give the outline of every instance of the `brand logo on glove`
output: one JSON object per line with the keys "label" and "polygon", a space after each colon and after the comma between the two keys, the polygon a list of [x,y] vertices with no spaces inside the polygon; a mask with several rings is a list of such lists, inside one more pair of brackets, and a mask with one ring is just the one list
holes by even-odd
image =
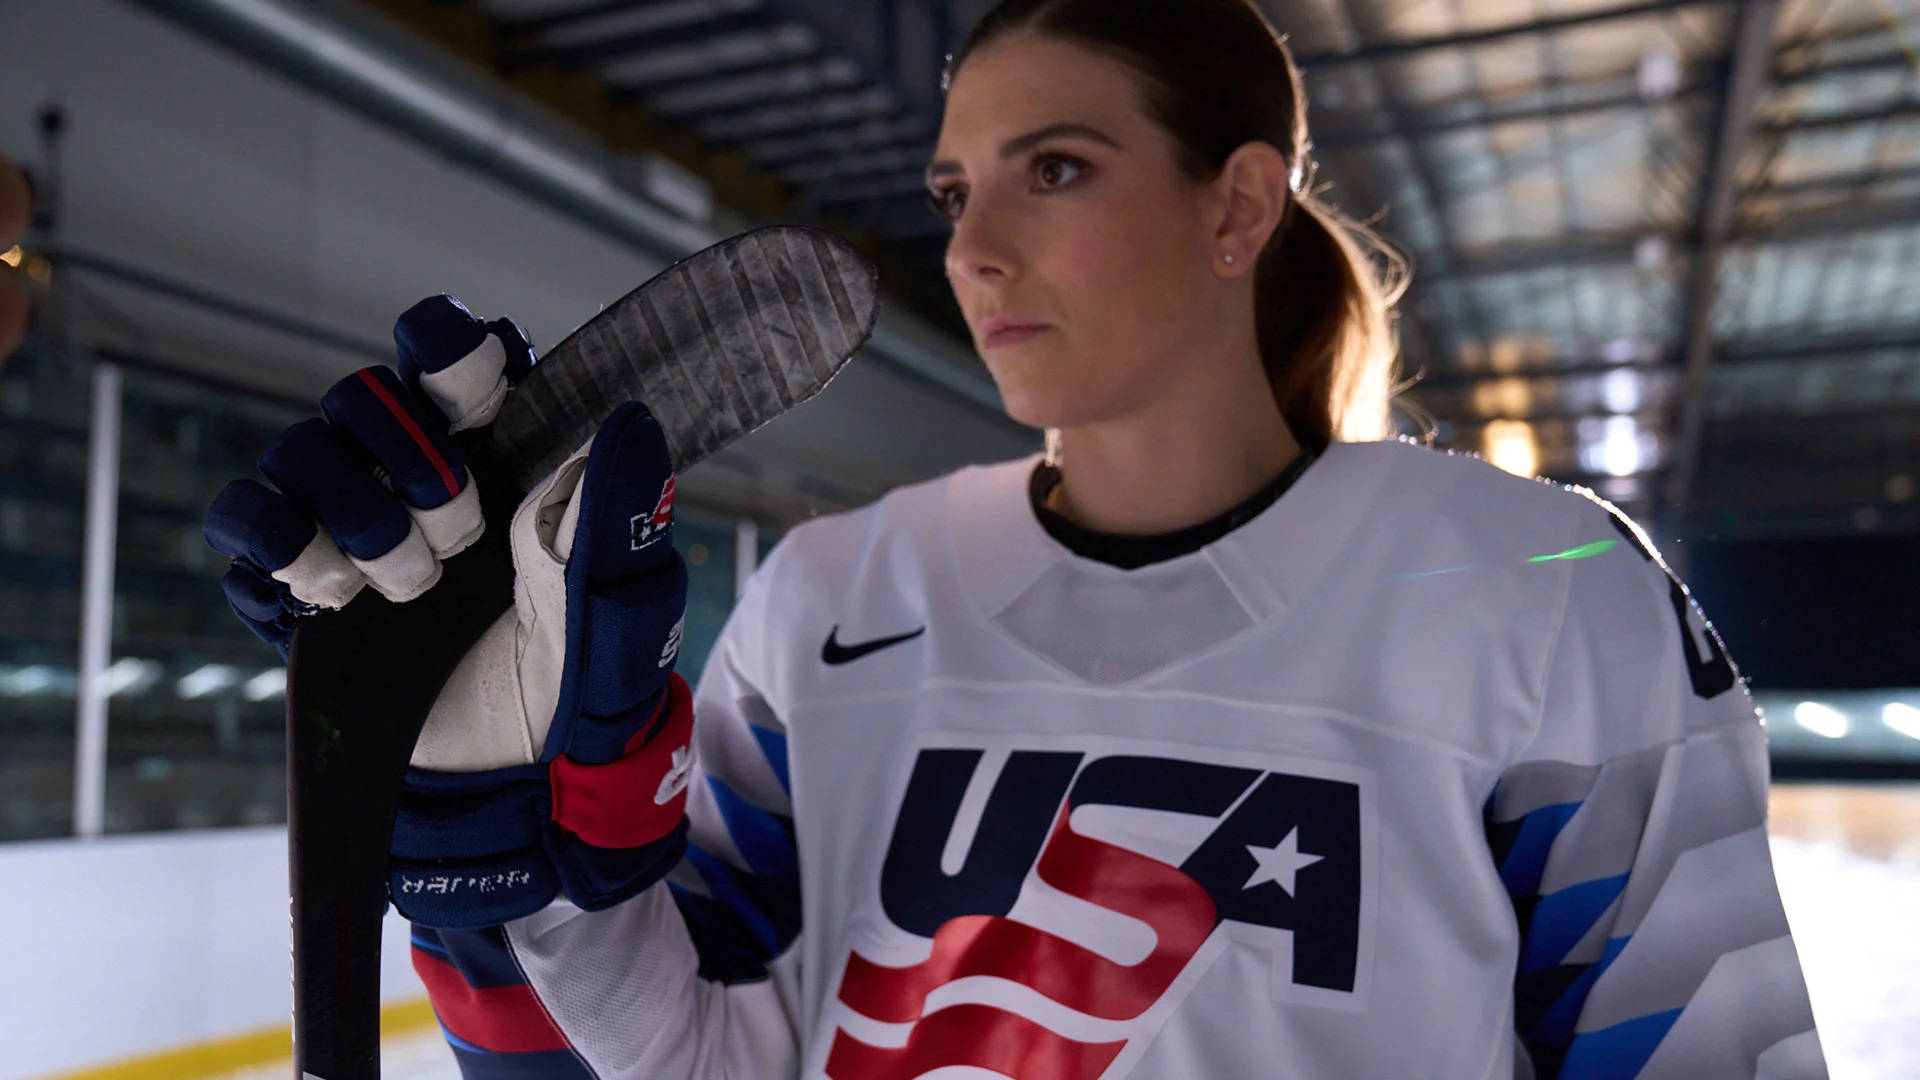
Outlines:
{"label": "brand logo on glove", "polygon": [[684,615],[671,629],[662,651],[656,667],[664,668],[672,664],[682,643],[684,634]]}
{"label": "brand logo on glove", "polygon": [[635,515],[630,519],[630,550],[639,551],[653,544],[666,534],[672,523],[675,493],[675,476],[669,475],[654,508],[650,513]]}
{"label": "brand logo on glove", "polygon": [[656,791],[654,798],[655,804],[664,806],[680,793],[687,785],[691,763],[689,747],[680,747],[673,750],[670,769],[663,777]]}
{"label": "brand logo on glove", "polygon": [[[1046,741],[977,735],[933,737],[914,761],[877,886],[881,910],[855,922],[873,928],[852,943],[837,992],[840,1021],[825,1069],[830,1078],[906,1078],[955,1065],[1048,1080],[1090,1080],[1132,1073],[1160,1026],[1225,953],[1259,957],[1272,971],[1261,979],[1274,999],[1290,1004],[1351,1009],[1366,997],[1375,901],[1371,772],[1340,763],[1242,752],[1211,754],[1186,745],[1111,738]],[[1087,904],[1112,914],[1091,919]]]}

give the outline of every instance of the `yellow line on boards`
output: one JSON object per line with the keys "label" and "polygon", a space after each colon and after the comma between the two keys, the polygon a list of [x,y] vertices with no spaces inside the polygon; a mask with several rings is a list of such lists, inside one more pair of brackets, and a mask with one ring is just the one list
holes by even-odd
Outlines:
{"label": "yellow line on boards", "polygon": [[[289,1059],[291,1051],[291,1025],[277,1025],[221,1039],[53,1075],[42,1080],[197,1080]],[[434,1026],[437,1021],[429,1003],[425,998],[384,1005],[381,1010],[381,1030],[383,1037],[411,1034]]]}

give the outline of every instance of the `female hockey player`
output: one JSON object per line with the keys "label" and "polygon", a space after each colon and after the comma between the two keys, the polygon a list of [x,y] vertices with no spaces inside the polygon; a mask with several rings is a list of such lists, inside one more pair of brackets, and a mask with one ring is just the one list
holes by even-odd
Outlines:
{"label": "female hockey player", "polygon": [[[963,470],[792,530],[748,583],[692,695],[672,669],[685,574],[665,535],[672,466],[645,411],[629,408],[522,505],[512,521],[520,601],[455,674],[421,738],[394,847],[391,899],[415,924],[414,959],[466,1075],[473,1077],[1195,1078],[1814,1077],[1825,1071],[1767,851],[1765,738],[1746,688],[1706,620],[1636,526],[1596,497],[1391,437],[1391,286],[1368,238],[1315,198],[1300,81],[1283,42],[1248,0],[1011,0],[990,11],[950,63],[930,196],[953,230],[945,262],[959,307],[1014,419],[1049,431],[1047,455]],[[222,496],[208,530],[237,562],[228,594],[262,636],[283,641],[296,609],[341,603],[364,580],[398,598],[420,593],[478,523],[460,498],[413,496],[405,462],[383,462],[409,509],[364,474],[344,496],[341,471],[385,419],[348,381],[261,462],[281,491]],[[462,427],[486,422],[527,350],[512,330],[437,298],[401,318],[401,373],[381,385]]]}

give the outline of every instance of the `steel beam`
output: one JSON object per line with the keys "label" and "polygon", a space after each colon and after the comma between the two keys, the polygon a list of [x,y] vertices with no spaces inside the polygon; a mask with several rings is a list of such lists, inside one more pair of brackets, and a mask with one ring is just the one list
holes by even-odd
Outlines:
{"label": "steel beam", "polygon": [[1714,354],[1711,315],[1717,292],[1722,251],[1730,236],[1738,194],[1736,174],[1754,128],[1755,113],[1767,87],[1772,55],[1772,39],[1779,8],[1778,0],[1757,0],[1740,8],[1736,18],[1728,86],[1710,144],[1709,164],[1700,188],[1696,243],[1682,291],[1680,340],[1684,369],[1680,400],[1680,424],[1672,440],[1671,464],[1662,493],[1664,509],[1674,514],[1684,510],[1698,461],[1704,426],[1706,376]]}
{"label": "steel beam", "polygon": [[508,48],[501,57],[502,65],[509,70],[538,65],[585,67],[643,52],[666,50],[704,42],[721,35],[773,28],[777,23],[763,9],[723,14],[702,20],[646,30],[626,33],[603,39],[558,46],[535,44]]}
{"label": "steel beam", "polygon": [[[542,110],[505,87],[429,50],[412,51],[412,43],[350,8],[320,10],[294,0],[138,0],[140,4],[307,87],[665,265],[724,239],[710,224],[692,222],[634,195],[610,176],[605,146],[557,125]],[[895,372],[942,389],[954,403],[1017,427],[1004,417],[996,388],[980,374],[969,348],[902,309],[885,306],[865,352]]]}
{"label": "steel beam", "polygon": [[576,6],[547,12],[534,16],[501,20],[500,25],[503,31],[514,34],[530,35],[594,19],[657,5],[662,0],[591,0]]}
{"label": "steel beam", "polygon": [[682,91],[724,80],[745,79],[817,65],[828,57],[815,47],[807,51],[736,66],[719,65],[705,68],[696,73],[637,82],[623,80],[610,82],[610,86],[619,93],[639,100]]}
{"label": "steel beam", "polygon": [[1624,19],[1641,17],[1712,4],[1747,4],[1757,0],[1646,0],[1642,2],[1565,16],[1510,24],[1474,31],[1428,37],[1371,43],[1352,50],[1303,55],[1296,60],[1300,66],[1311,71],[1362,62],[1392,59],[1428,51],[1484,44],[1518,37]]}
{"label": "steel beam", "polygon": [[[699,116],[690,113],[674,114],[674,120],[697,119],[697,136],[713,141],[738,142],[775,133],[796,133],[829,130],[838,125],[851,125],[900,115],[899,103],[886,89],[874,86],[863,86],[799,101],[763,102]],[[842,115],[822,116],[820,111],[842,108],[851,110]]]}
{"label": "steel beam", "polygon": [[1678,89],[1672,96],[1652,101],[1637,91],[1588,100],[1509,108],[1489,108],[1477,114],[1444,116],[1403,114],[1390,126],[1371,128],[1315,127],[1314,146],[1319,149],[1343,149],[1399,139],[1425,139],[1460,131],[1501,126],[1515,123],[1538,122],[1620,111],[1642,111],[1671,104],[1708,93],[1717,88],[1717,82],[1698,82]]}
{"label": "steel beam", "polygon": [[867,120],[849,125],[832,135],[816,130],[798,136],[749,141],[740,147],[747,157],[763,168],[805,165],[846,158],[857,152],[897,149],[902,143],[923,145],[930,155],[933,147],[921,121],[915,116],[896,120]]}
{"label": "steel beam", "polygon": [[1746,190],[1744,195],[1785,197],[1807,194],[1831,194],[1843,196],[1851,195],[1876,184],[1909,182],[1920,179],[1920,164],[1858,172],[1835,172],[1803,177],[1794,181],[1766,183]]}

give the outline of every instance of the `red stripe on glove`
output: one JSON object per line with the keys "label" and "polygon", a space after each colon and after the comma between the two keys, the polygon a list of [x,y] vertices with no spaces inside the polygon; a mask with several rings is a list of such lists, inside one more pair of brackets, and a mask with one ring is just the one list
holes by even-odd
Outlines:
{"label": "red stripe on glove", "polygon": [[570,1044],[529,985],[472,988],[455,967],[415,946],[412,950],[412,965],[424,984],[439,1020],[455,1037],[486,1050],[500,1052],[532,1052],[570,1049]]}
{"label": "red stripe on glove", "polygon": [[370,368],[357,371],[358,376],[382,404],[396,419],[439,474],[450,496],[457,496],[460,492],[460,487],[447,462],[410,414],[377,379]]}
{"label": "red stripe on glove", "polygon": [[589,844],[609,848],[632,848],[655,842],[670,833],[685,814],[687,781],[691,773],[691,742],[693,718],[690,689],[678,673],[670,673],[666,693],[667,720],[660,732],[619,760],[601,765],[582,764],[562,755],[549,764],[554,820]]}

